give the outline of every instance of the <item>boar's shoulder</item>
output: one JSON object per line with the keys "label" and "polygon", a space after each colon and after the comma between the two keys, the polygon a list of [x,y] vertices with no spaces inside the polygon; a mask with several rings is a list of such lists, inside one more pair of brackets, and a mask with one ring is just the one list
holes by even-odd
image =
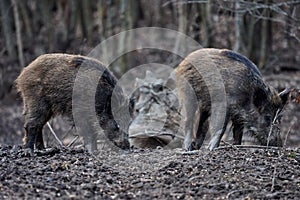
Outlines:
{"label": "boar's shoulder", "polygon": [[224,56],[235,61],[241,62],[243,64],[250,70],[256,74],[257,75],[261,77],[262,77],[262,75],[254,63],[249,60],[249,59],[242,55],[238,53],[228,50],[223,50],[222,53]]}

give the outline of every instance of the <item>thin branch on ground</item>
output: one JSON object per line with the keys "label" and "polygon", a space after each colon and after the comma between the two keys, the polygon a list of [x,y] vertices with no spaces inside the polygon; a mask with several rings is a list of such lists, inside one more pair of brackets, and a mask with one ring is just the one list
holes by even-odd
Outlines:
{"label": "thin branch on ground", "polygon": [[200,150],[185,151],[184,150],[182,151],[178,151],[175,153],[182,155],[196,155],[200,153],[202,151]]}
{"label": "thin branch on ground", "polygon": [[256,149],[268,149],[279,150],[282,148],[280,147],[276,147],[272,146],[266,147],[268,146],[252,145],[233,145],[231,146],[222,146],[215,149],[213,150],[219,150],[231,148],[244,149],[249,149],[253,148]]}
{"label": "thin branch on ground", "polygon": [[47,122],[47,126],[49,127],[50,131],[58,142],[61,147],[64,147],[64,145],[60,139],[59,139],[54,131],[51,126],[49,122]]}
{"label": "thin branch on ground", "polygon": [[239,193],[243,192],[243,193],[247,192],[251,192],[255,190],[253,189],[241,189],[239,190],[235,190],[230,192],[226,195],[226,199],[231,199],[231,197],[229,197],[235,193]]}
{"label": "thin branch on ground", "polygon": [[271,192],[275,191],[274,190],[275,182],[276,173],[277,165],[278,162],[277,162],[274,167],[273,176],[272,177],[272,181]]}
{"label": "thin branch on ground", "polygon": [[286,134],[283,146],[284,150],[286,147],[287,140],[291,130],[292,125],[291,125],[288,130],[287,134]]}
{"label": "thin branch on ground", "polygon": [[79,135],[76,135],[74,139],[67,145],[67,147],[71,147],[77,140],[79,137]]}
{"label": "thin branch on ground", "polygon": [[222,139],[221,143],[225,144],[225,145],[230,147],[231,148],[237,149],[236,145],[234,145],[223,140]]}
{"label": "thin branch on ground", "polygon": [[269,147],[270,137],[273,131],[274,127],[275,125],[276,127],[276,122],[277,122],[279,115],[283,109],[282,107],[281,109],[279,109],[277,110],[272,122],[269,133],[268,134],[267,143],[267,147]]}

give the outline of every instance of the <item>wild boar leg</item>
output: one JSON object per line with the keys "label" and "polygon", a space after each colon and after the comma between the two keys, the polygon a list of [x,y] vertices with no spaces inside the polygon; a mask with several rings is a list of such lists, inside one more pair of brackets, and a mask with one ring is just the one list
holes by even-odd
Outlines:
{"label": "wild boar leg", "polygon": [[[212,150],[218,147],[220,143],[221,139],[224,134],[225,133],[228,122],[228,118],[226,116],[225,122],[224,120],[223,128],[222,128],[219,130],[218,130],[213,134],[209,144],[209,150]],[[223,127],[221,126],[215,126],[218,127]]]}
{"label": "wild boar leg", "polygon": [[43,139],[42,134],[43,125],[37,124],[36,125],[35,119],[30,119],[30,121],[26,122],[25,123],[25,135],[24,140],[23,138],[25,144],[25,148],[30,148],[32,151],[34,148],[34,144],[36,144],[36,148],[39,149],[44,149]]}
{"label": "wild boar leg", "polygon": [[208,112],[202,112],[200,118],[197,132],[196,139],[196,143],[197,147],[195,148],[199,149],[202,145],[206,136],[206,134],[208,130],[209,124],[208,120],[209,116]]}
{"label": "wild boar leg", "polygon": [[40,127],[37,131],[36,139],[35,141],[35,145],[38,150],[42,150],[45,149],[45,148],[43,140],[43,135],[42,131],[43,127],[41,129]]}
{"label": "wild boar leg", "polygon": [[36,127],[31,125],[33,123],[28,122],[28,124],[26,121],[24,127],[25,131],[25,135],[23,139],[24,144],[25,148],[28,148],[32,150],[33,152],[34,146],[36,135]]}
{"label": "wild boar leg", "polygon": [[185,119],[184,131],[185,133],[184,145],[184,149],[188,151],[194,150],[195,148],[196,138],[194,136],[194,125],[195,121],[198,121],[194,118],[196,118],[196,111],[198,110],[198,106],[196,101],[187,101],[184,105],[184,110],[186,118]]}
{"label": "wild boar leg", "polygon": [[242,124],[233,122],[233,133],[234,143],[232,144],[237,145],[241,145],[243,133],[243,128],[244,128]]}
{"label": "wild boar leg", "polygon": [[51,112],[49,106],[46,106],[48,105],[41,101],[40,102],[36,104],[37,103],[33,104],[38,106],[27,106],[31,108],[36,108],[33,110],[25,110],[25,127],[24,125],[25,131],[25,136],[24,138],[25,148],[29,148],[32,150],[34,149],[34,145],[35,143],[37,149],[42,149],[46,148],[44,147],[42,131],[44,124],[49,120],[51,116]]}

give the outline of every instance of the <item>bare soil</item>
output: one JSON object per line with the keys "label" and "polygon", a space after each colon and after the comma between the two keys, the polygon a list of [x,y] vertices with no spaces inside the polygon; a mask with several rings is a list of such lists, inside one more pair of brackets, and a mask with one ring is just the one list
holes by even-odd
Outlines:
{"label": "bare soil", "polygon": [[89,198],[106,199],[209,199],[297,199],[300,195],[300,151],[295,149],[283,150],[229,147],[213,151],[203,150],[189,154],[176,150],[157,149],[153,150],[133,150],[126,152],[109,152],[101,151],[94,155],[88,154],[84,149],[61,149],[55,148],[42,152],[36,152],[33,157],[26,157],[20,146],[0,146],[0,153],[1,158],[0,167],[0,198],[17,199],[30,199],[34,198],[49,199],[59,198],[64,199],[84,199]]}

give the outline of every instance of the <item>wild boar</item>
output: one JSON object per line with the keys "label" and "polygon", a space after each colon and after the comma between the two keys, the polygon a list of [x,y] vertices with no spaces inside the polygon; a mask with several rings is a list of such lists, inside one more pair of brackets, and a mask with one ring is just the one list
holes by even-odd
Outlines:
{"label": "wild boar", "polygon": [[[230,120],[233,126],[233,134],[234,144],[241,144],[243,133],[248,132],[260,145],[281,146],[282,144],[279,129],[272,125],[276,115],[283,107],[287,102],[290,91],[286,90],[280,93],[264,82],[261,74],[256,66],[244,56],[229,50],[223,49],[204,48],[190,53],[181,63],[176,70],[176,74],[179,100],[183,114],[185,118],[182,125],[185,133],[184,146],[184,150],[190,150],[199,149],[202,145],[209,128],[216,128],[211,132],[212,136],[208,145],[209,149],[211,150],[219,146],[222,137]],[[219,109],[214,109],[214,105],[219,105]],[[223,121],[220,116],[224,116]]]}
{"label": "wild boar", "polygon": [[[72,101],[74,97],[74,85],[79,70],[90,72],[85,74],[87,76],[94,76],[97,78],[91,79],[88,77],[90,83],[81,83],[84,90],[89,90],[90,84],[94,84],[92,80],[96,80],[96,92],[87,98],[94,98],[95,105],[82,105],[78,112],[84,111],[88,107],[94,107],[96,120],[90,120],[88,114],[80,120],[93,124],[82,128],[87,136],[90,147],[90,151],[97,149],[96,143],[99,130],[95,130],[98,124],[104,130],[105,136],[111,140],[117,146],[124,149],[129,148],[128,135],[126,130],[121,130],[119,124],[114,119],[112,111],[112,93],[116,93],[117,98],[123,103],[127,102],[125,97],[121,88],[116,86],[118,81],[111,72],[99,61],[95,59],[79,55],[59,54],[46,54],[38,57],[32,63],[25,67],[16,80],[16,87],[23,100],[24,108],[23,114],[25,119],[24,129],[25,127],[24,145],[33,152],[34,146],[38,149],[44,149],[42,130],[46,122],[52,117],[59,115],[66,116],[74,126],[74,122],[73,113],[74,109]],[[88,104],[83,100],[83,104]]]}

